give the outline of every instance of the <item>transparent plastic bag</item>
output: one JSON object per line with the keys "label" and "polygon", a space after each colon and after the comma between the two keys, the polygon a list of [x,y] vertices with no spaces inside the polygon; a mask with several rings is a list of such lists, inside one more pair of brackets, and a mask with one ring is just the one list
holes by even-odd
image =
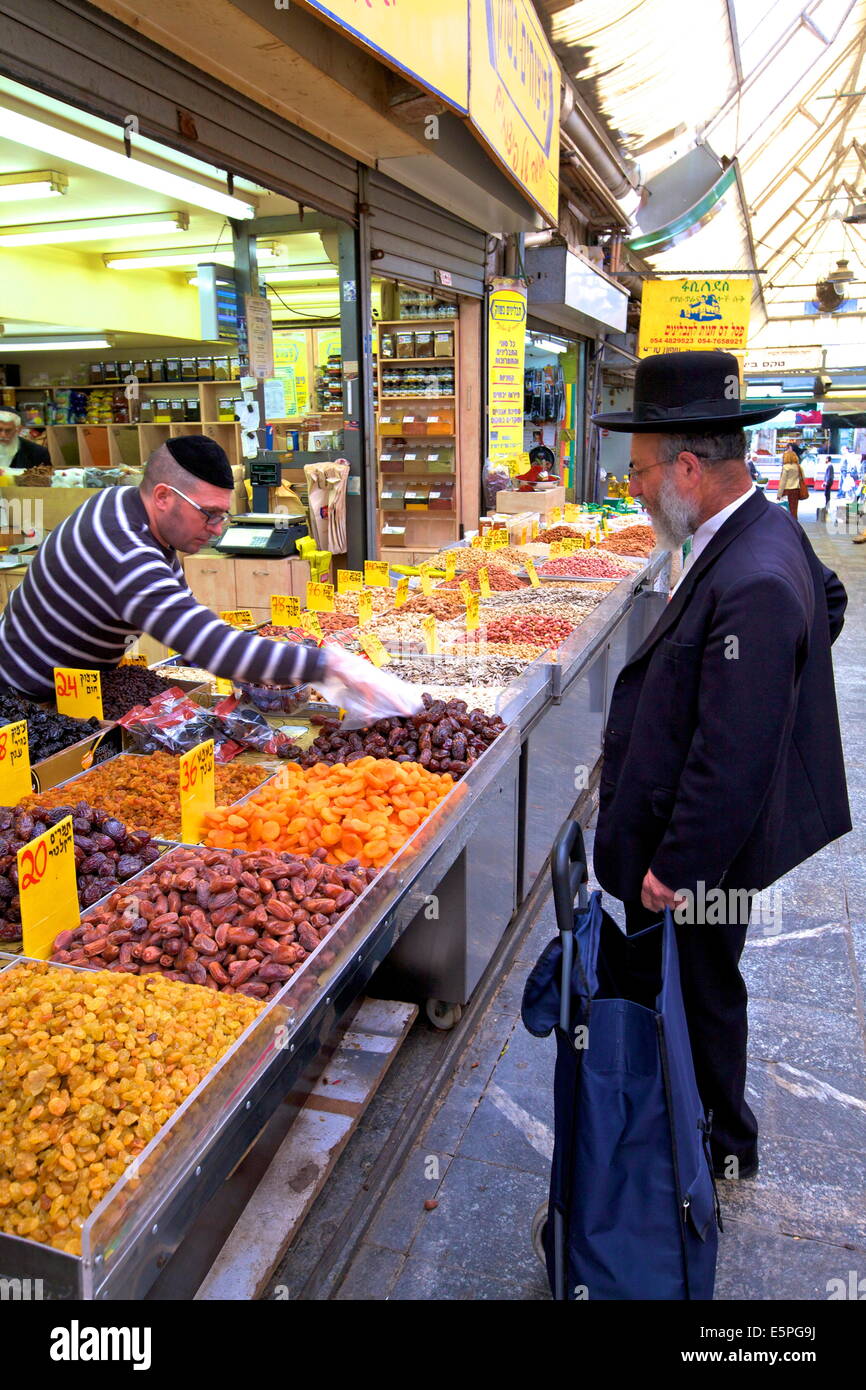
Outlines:
{"label": "transparent plastic bag", "polygon": [[423,706],[420,690],[384,669],[348,652],[332,650],[328,653],[330,657],[329,670],[325,675],[316,677],[315,685],[328,701],[344,710],[342,726],[347,729],[364,728],[380,719],[418,714]]}

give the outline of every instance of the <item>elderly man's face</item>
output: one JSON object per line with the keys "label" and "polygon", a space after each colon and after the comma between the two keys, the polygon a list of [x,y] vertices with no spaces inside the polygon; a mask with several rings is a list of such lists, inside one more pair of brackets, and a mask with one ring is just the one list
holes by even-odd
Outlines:
{"label": "elderly man's face", "polygon": [[14,441],[18,433],[18,427],[13,421],[0,421],[0,444],[9,444]]}
{"label": "elderly man's face", "polygon": [[680,462],[692,456],[682,455],[672,463],[661,463],[658,456],[661,437],[654,434],[637,434],[632,436],[629,488],[632,496],[640,501],[649,515],[660,543],[666,548],[675,549],[696,529],[700,515],[700,505],[696,484],[696,475],[683,471],[680,477]]}

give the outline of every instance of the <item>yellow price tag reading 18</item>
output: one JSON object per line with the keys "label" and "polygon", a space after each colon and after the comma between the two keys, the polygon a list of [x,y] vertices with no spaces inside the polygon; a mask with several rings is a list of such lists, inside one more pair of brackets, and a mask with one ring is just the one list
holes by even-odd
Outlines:
{"label": "yellow price tag reading 18", "polygon": [[368,656],[373,664],[380,667],[390,661],[391,655],[376,634],[363,632],[359,635],[359,641],[362,648]]}
{"label": "yellow price tag reading 18", "polygon": [[100,676],[98,671],[54,667],[56,705],[59,713],[82,719],[96,718],[102,721],[103,713]]}
{"label": "yellow price tag reading 18", "polygon": [[297,622],[300,615],[301,607],[299,597],[287,595],[271,595],[270,604],[271,622],[275,625],[290,625]]}
{"label": "yellow price tag reading 18", "polygon": [[299,621],[300,626],[309,634],[321,642],[323,639],[323,631],[318,618],[315,613],[303,611],[300,616]]}
{"label": "yellow price tag reading 18", "polygon": [[398,581],[395,592],[395,605],[397,608],[402,607],[407,602],[409,595],[409,582],[407,576]]}
{"label": "yellow price tag reading 18", "polygon": [[0,728],[0,805],[14,807],[24,796],[29,795],[32,789],[31,780],[27,720],[23,719]]}
{"label": "yellow price tag reading 18", "polygon": [[534,562],[528,557],[525,562],[525,568],[532,587],[540,587],[540,580],[536,570]]}
{"label": "yellow price tag reading 18", "polygon": [[358,600],[358,625],[363,628],[372,621],[373,613],[373,605],[371,592],[360,592]]}
{"label": "yellow price tag reading 18", "polygon": [[79,917],[72,821],[71,814],[25,845],[17,854],[18,880],[24,954],[37,959],[48,959],[54,940],[60,931],[78,924]]}
{"label": "yellow price tag reading 18", "polygon": [[371,587],[389,587],[389,565],[387,561],[364,561],[364,582]]}
{"label": "yellow price tag reading 18", "polygon": [[241,629],[248,629],[255,626],[253,615],[251,609],[241,609],[239,610],[228,610],[220,611],[219,615],[222,620],[232,626]]}
{"label": "yellow price tag reading 18", "polygon": [[361,591],[364,586],[364,572],[355,570],[337,569],[337,594],[343,594]]}
{"label": "yellow price tag reading 18", "polygon": [[479,594],[472,594],[466,604],[466,628],[467,632],[477,630],[479,623]]}
{"label": "yellow price tag reading 18", "polygon": [[430,655],[437,655],[439,650],[438,646],[437,627],[436,619],[434,615],[429,615],[422,618],[422,627],[424,635],[426,651]]}
{"label": "yellow price tag reading 18", "polygon": [[196,844],[201,842],[203,816],[215,809],[215,785],[214,740],[209,740],[181,755],[179,767],[179,785],[181,809],[181,836],[185,843]]}
{"label": "yellow price tag reading 18", "polygon": [[482,598],[490,598],[491,594],[491,589],[488,571],[486,566],[478,568],[479,591]]}
{"label": "yellow price tag reading 18", "polygon": [[335,607],[334,600],[334,587],[331,583],[309,581],[306,586],[307,609],[313,612],[333,612]]}

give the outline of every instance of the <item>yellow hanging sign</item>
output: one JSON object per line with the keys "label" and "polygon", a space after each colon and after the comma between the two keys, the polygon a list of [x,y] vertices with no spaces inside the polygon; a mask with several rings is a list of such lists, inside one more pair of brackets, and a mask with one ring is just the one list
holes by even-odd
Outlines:
{"label": "yellow hanging sign", "polygon": [[316,638],[319,642],[323,641],[323,631],[316,613],[312,612],[302,611],[299,620],[299,624],[304,631]]}
{"label": "yellow hanging sign", "polygon": [[473,592],[469,583],[468,580],[461,580],[459,584],[459,589],[464,601],[464,604],[468,606],[473,597]]}
{"label": "yellow hanging sign", "polygon": [[526,324],[526,288],[522,281],[495,278],[488,296],[488,398],[489,402],[488,453],[491,463],[520,453],[523,443],[525,334]]}
{"label": "yellow hanging sign", "polygon": [[425,597],[431,596],[433,591],[433,577],[427,566],[422,566],[420,576],[421,580],[422,592]]}
{"label": "yellow hanging sign", "polygon": [[530,583],[531,587],[540,587],[540,581],[534,563],[531,559],[527,558],[525,562],[525,567]]}
{"label": "yellow hanging sign", "polygon": [[445,572],[446,580],[451,580],[455,577],[456,571],[456,561],[457,557],[454,550],[447,550],[445,556]]}
{"label": "yellow hanging sign", "polygon": [[466,603],[466,632],[477,630],[479,623],[479,594],[472,594]]}

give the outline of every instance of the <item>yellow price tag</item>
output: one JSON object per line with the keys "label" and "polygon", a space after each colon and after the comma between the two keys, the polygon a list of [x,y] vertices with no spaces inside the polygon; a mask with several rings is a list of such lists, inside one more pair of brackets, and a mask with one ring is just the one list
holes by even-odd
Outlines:
{"label": "yellow price tag", "polygon": [[60,931],[77,925],[80,917],[77,889],[72,820],[69,815],[21,848],[17,853],[18,883],[24,954],[37,959],[48,959],[54,940]]}
{"label": "yellow price tag", "polygon": [[241,609],[237,610],[228,610],[220,611],[219,615],[222,620],[232,626],[241,629],[247,629],[251,628],[255,625],[252,613],[250,609]]}
{"label": "yellow price tag", "polygon": [[31,780],[27,720],[23,719],[0,728],[0,804],[7,807],[14,807],[24,796],[29,795],[32,789]]}
{"label": "yellow price tag", "polygon": [[536,519],[531,522],[531,540],[535,541],[539,533],[539,523]]}
{"label": "yellow price tag", "polygon": [[215,694],[222,696],[231,696],[233,693],[233,685],[231,680],[227,678],[222,678],[214,677]]}
{"label": "yellow price tag", "polygon": [[422,592],[424,596],[429,597],[433,591],[433,577],[429,570],[426,566],[422,566],[420,576],[421,580]]}
{"label": "yellow price tag", "polygon": [[469,632],[477,629],[479,625],[479,594],[472,594],[466,605],[466,631]]}
{"label": "yellow price tag", "polygon": [[385,561],[364,561],[364,583],[371,587],[389,587],[389,564]]}
{"label": "yellow price tag", "polygon": [[525,562],[525,568],[530,581],[531,587],[540,587],[540,581],[534,563],[531,559],[527,558]]}
{"label": "yellow price tag", "polygon": [[308,611],[317,612],[333,612],[335,607],[334,600],[334,586],[329,583],[309,581],[306,588],[306,599]]}
{"label": "yellow price tag", "polygon": [[358,600],[358,621],[359,627],[364,627],[372,621],[373,613],[373,609],[372,596],[370,592],[360,592]]}
{"label": "yellow price tag", "polygon": [[507,529],[503,527],[494,527],[488,534],[488,547],[492,549],[504,547],[508,545],[509,538]]}
{"label": "yellow price tag", "polygon": [[471,548],[484,548],[486,537],[479,534],[472,538],[470,544]]}
{"label": "yellow price tag", "polygon": [[562,509],[559,507],[554,507],[548,514],[548,520],[551,525],[554,525],[560,523],[562,519]]}
{"label": "yellow price tag", "polygon": [[128,666],[147,667],[148,663],[147,658],[142,655],[129,655],[121,658],[119,666]]}
{"label": "yellow price tag", "polygon": [[390,661],[391,655],[376,634],[364,632],[360,634],[359,641],[362,648],[374,665],[380,667]]}
{"label": "yellow price tag", "polygon": [[296,624],[301,612],[301,607],[299,598],[295,596],[283,595],[271,595],[270,604],[271,622],[275,625],[291,625]]}
{"label": "yellow price tag", "polygon": [[197,844],[201,842],[202,824],[203,817],[215,809],[215,783],[214,740],[208,740],[181,755],[179,767],[179,786],[182,822],[181,827],[182,840],[186,843]]}
{"label": "yellow price tag", "polygon": [[573,554],[582,548],[582,543],[580,538],[568,538],[558,541],[552,542],[550,546],[550,558],[552,559]]}
{"label": "yellow price tag", "polygon": [[579,508],[576,504],[570,503],[566,503],[564,509],[564,519],[567,524],[576,523],[579,518]]}
{"label": "yellow price tag", "polygon": [[437,630],[437,623],[434,615],[429,615],[422,618],[422,627],[424,635],[425,645],[428,655],[435,655],[439,652]]}
{"label": "yellow price tag", "polygon": [[455,551],[449,549],[445,556],[445,570],[446,580],[451,580],[455,577],[456,571],[456,561],[457,557]]}
{"label": "yellow price tag", "polygon": [[465,604],[468,606],[473,596],[473,592],[469,583],[468,580],[461,580],[459,584],[459,588]]}
{"label": "yellow price tag", "polygon": [[479,591],[482,598],[490,598],[491,594],[491,590],[488,571],[486,567],[482,567],[478,569]]}
{"label": "yellow price tag", "polygon": [[299,624],[302,629],[319,641],[323,641],[323,631],[318,618],[315,613],[302,611],[299,620]]}
{"label": "yellow price tag", "polygon": [[398,581],[395,592],[395,606],[399,608],[407,602],[409,595],[409,583],[408,578],[403,577]]}
{"label": "yellow price tag", "polygon": [[362,571],[339,569],[337,573],[337,594],[343,594],[361,591],[364,586],[364,575]]}
{"label": "yellow price tag", "polygon": [[96,671],[54,667],[56,705],[59,713],[82,719],[96,718],[102,721],[103,715],[100,674]]}

